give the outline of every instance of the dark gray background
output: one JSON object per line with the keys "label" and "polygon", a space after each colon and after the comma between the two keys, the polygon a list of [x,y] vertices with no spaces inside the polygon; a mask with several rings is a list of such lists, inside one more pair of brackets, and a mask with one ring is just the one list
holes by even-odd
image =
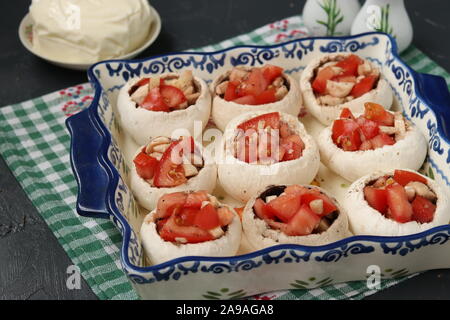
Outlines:
{"label": "dark gray background", "polygon": [[[81,290],[67,290],[66,285],[66,269],[72,263],[49,229],[25,194],[0,156],[0,299],[97,299],[84,281]],[[305,1],[297,0],[222,0],[151,0],[152,4],[162,17],[162,31],[157,41],[139,57],[144,57],[208,45],[254,29],[270,22],[301,13]],[[2,16],[0,20],[0,106],[23,101],[70,86],[87,81],[86,73],[67,70],[48,64],[29,53],[21,46],[17,34],[19,23],[28,10],[30,1],[19,0],[15,1],[0,1],[0,11]],[[450,72],[450,42],[448,41],[450,28],[450,1],[442,0],[406,0],[406,6],[414,26],[414,44]],[[437,270],[428,272],[369,297],[368,299],[450,299],[450,270]]]}

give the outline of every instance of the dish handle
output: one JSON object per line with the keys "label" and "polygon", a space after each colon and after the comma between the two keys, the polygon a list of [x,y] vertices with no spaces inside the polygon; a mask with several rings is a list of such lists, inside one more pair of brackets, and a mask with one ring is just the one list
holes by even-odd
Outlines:
{"label": "dish handle", "polygon": [[439,128],[440,126],[446,138],[450,140],[450,95],[446,80],[442,77],[434,75],[422,73],[416,73],[416,77],[418,85],[418,90],[423,99],[435,112]]}
{"label": "dish handle", "polygon": [[106,195],[110,180],[107,171],[100,161],[101,148],[105,138],[96,126],[95,121],[92,117],[90,111],[91,108],[88,108],[72,116],[65,121],[71,136],[71,146],[70,159],[73,172],[78,185],[78,194],[76,208],[79,215],[88,217],[109,219],[110,215],[107,209]]}

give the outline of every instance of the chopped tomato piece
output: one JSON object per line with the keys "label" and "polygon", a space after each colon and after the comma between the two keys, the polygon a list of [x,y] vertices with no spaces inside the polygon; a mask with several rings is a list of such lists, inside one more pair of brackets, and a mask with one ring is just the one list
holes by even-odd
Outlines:
{"label": "chopped tomato piece", "polygon": [[162,239],[166,241],[175,242],[185,242],[183,241],[176,241],[183,239],[188,243],[198,243],[207,241],[214,240],[214,237],[207,231],[197,227],[193,226],[180,226],[176,224],[175,220],[175,216],[171,216],[164,225],[160,231],[159,234]]}
{"label": "chopped tomato piece", "polygon": [[257,104],[256,99],[253,95],[247,95],[243,96],[233,100],[232,101],[238,104],[247,105],[255,105]]}
{"label": "chopped tomato piece", "polygon": [[168,105],[166,104],[164,99],[160,91],[160,87],[156,87],[152,89],[151,89],[140,106],[145,109],[152,111],[169,111],[170,109]]}
{"label": "chopped tomato piece", "polygon": [[206,191],[196,191],[198,192],[189,193],[187,196],[186,201],[184,205],[185,208],[193,208],[200,209],[202,205],[203,201],[209,201],[208,195]]}
{"label": "chopped tomato piece", "polygon": [[366,76],[366,77],[362,79],[357,83],[355,84],[350,93],[350,95],[356,98],[357,98],[363,95],[373,89],[376,81],[377,81],[377,77],[375,76]]}
{"label": "chopped tomato piece", "polygon": [[395,170],[394,175],[394,180],[403,186],[406,186],[409,182],[416,181],[420,182],[426,185],[427,183],[427,179],[420,175],[416,173],[408,171],[402,170]]}
{"label": "chopped tomato piece", "polygon": [[166,105],[171,108],[175,108],[179,105],[187,101],[183,91],[174,86],[168,85],[161,85],[160,88],[160,92],[163,100],[165,104]]}
{"label": "chopped tomato piece", "polygon": [[179,140],[174,142],[167,148],[158,164],[158,166],[156,169],[153,184],[154,182],[155,187],[161,188],[162,187],[174,187],[182,184],[186,182],[187,178],[185,176],[184,169],[182,163],[178,164],[172,162],[172,152],[174,149],[182,140]]}
{"label": "chopped tomato piece", "polygon": [[355,118],[350,109],[348,108],[343,108],[342,113],[341,111],[340,118],[343,119],[348,119],[355,120]]}
{"label": "chopped tomato piece", "polygon": [[217,212],[221,226],[225,226],[229,225],[232,221],[234,217],[234,215],[232,211],[226,207],[219,207],[217,210]]}
{"label": "chopped tomato piece", "polygon": [[309,191],[301,196],[301,200],[302,204],[305,204],[309,206],[310,202],[314,200],[319,200],[317,199],[323,200],[323,213],[318,216],[325,216],[337,210],[337,208],[335,205],[328,196],[325,195],[316,190],[307,190]]}
{"label": "chopped tomato piece", "polygon": [[275,217],[273,210],[260,198],[257,198],[253,207],[255,213],[259,218],[264,220],[267,219],[274,219]]}
{"label": "chopped tomato piece", "polygon": [[359,150],[360,147],[362,142],[361,141],[361,137],[360,135],[359,130],[353,132],[349,135],[344,135],[340,137],[340,144],[343,150],[346,151],[355,151]]}
{"label": "chopped tomato piece", "polygon": [[196,216],[195,218],[194,225],[195,225],[204,230],[208,230],[213,229],[221,225],[217,211],[215,208],[212,204],[207,204],[201,208],[199,212]]}
{"label": "chopped tomato piece", "polygon": [[256,103],[257,105],[264,104],[272,103],[277,101],[275,94],[275,89],[267,89],[260,93],[259,95],[255,96]]}
{"label": "chopped tomato piece", "polygon": [[396,221],[401,223],[405,223],[411,221],[413,213],[412,207],[408,200],[405,189],[401,185],[397,183],[393,183],[386,187],[387,197],[387,202],[389,209],[389,217]]}
{"label": "chopped tomato piece", "polygon": [[343,69],[343,70],[341,74],[343,76],[357,76],[358,66],[364,61],[356,55],[353,54],[338,62],[335,66]]}
{"label": "chopped tomato piece", "polygon": [[165,194],[159,198],[157,205],[156,212],[156,218],[164,218],[172,215],[174,212],[183,207],[186,200],[186,194],[183,192],[177,192],[173,193]]}
{"label": "chopped tomato piece", "polygon": [[379,126],[377,122],[370,120],[367,119],[362,116],[361,116],[356,119],[356,120],[361,130],[361,131],[366,139],[371,139],[378,135],[379,133]]}
{"label": "chopped tomato piece", "polygon": [[280,124],[279,133],[280,137],[282,138],[286,138],[291,135],[291,132],[287,123],[283,122]]}
{"label": "chopped tomato piece", "polygon": [[227,88],[225,92],[224,99],[227,101],[232,101],[238,98],[239,97],[236,92],[237,87],[239,84],[239,82],[235,81],[229,81]]}
{"label": "chopped tomato piece", "polygon": [[274,199],[269,202],[268,205],[273,211],[277,218],[284,222],[288,222],[295,213],[299,210],[301,202],[300,201],[300,197],[296,195],[288,194],[284,194],[286,195],[281,195]]}
{"label": "chopped tomato piece", "polygon": [[394,115],[387,111],[381,105],[374,103],[368,102],[364,104],[365,110],[365,111],[364,115],[366,119],[375,121],[383,125],[388,126],[393,126],[394,124]]}
{"label": "chopped tomato piece", "polygon": [[420,223],[427,223],[431,222],[434,218],[434,215],[436,210],[436,206],[432,202],[425,198],[421,196],[417,195],[412,203],[412,207],[413,211],[412,219]]}
{"label": "chopped tomato piece", "polygon": [[251,129],[258,130],[259,126],[258,127],[259,122],[262,122],[262,128],[265,128],[270,127],[273,129],[278,129],[280,125],[280,114],[277,112],[274,112],[270,113],[264,114],[248,120],[238,125],[238,129],[241,129],[245,131],[249,129]]}
{"label": "chopped tomato piece", "polygon": [[335,73],[332,67],[330,66],[324,68],[318,72],[316,77],[312,83],[312,87],[315,92],[320,94],[324,94],[326,91],[327,81],[332,79],[335,75]]}
{"label": "chopped tomato piece", "polygon": [[359,129],[359,127],[355,120],[347,119],[338,119],[333,122],[332,131],[332,138],[334,143],[338,145],[339,145],[339,141],[338,140],[340,136],[347,135],[345,136],[351,135],[351,134]]}
{"label": "chopped tomato piece", "polygon": [[137,172],[140,177],[144,179],[152,179],[154,175],[156,169],[158,165],[158,160],[155,158],[148,155],[144,152],[141,151],[135,158],[133,161],[135,165],[136,169]]}
{"label": "chopped tomato piece", "polygon": [[388,135],[384,133],[379,133],[379,134],[370,140],[373,148],[374,149],[380,148],[385,146],[386,145],[391,145],[395,144],[395,140],[391,137]]}
{"label": "chopped tomato piece", "polygon": [[276,66],[268,64],[269,65],[265,65],[262,69],[263,76],[268,84],[270,84],[278,77],[282,75],[283,69],[283,68]]}
{"label": "chopped tomato piece", "polygon": [[292,135],[284,139],[283,137],[281,140],[281,146],[284,150],[282,161],[286,161],[298,159],[301,155],[304,148],[304,144],[300,137],[297,135]]}
{"label": "chopped tomato piece", "polygon": [[371,207],[383,214],[386,214],[388,206],[387,201],[387,194],[386,190],[382,189],[378,189],[370,186],[366,186],[364,189],[364,195],[366,200]]}
{"label": "chopped tomato piece", "polygon": [[319,225],[321,218],[312,211],[308,205],[302,204],[301,208],[295,213],[288,223],[285,231],[287,235],[292,236],[303,236],[311,234],[315,228]]}
{"label": "chopped tomato piece", "polygon": [[248,76],[249,77],[239,85],[237,89],[237,94],[240,96],[245,96],[249,95],[255,97],[262,93],[266,88],[268,84],[265,78],[264,78],[262,70],[259,68],[253,68]]}
{"label": "chopped tomato piece", "polygon": [[195,222],[195,219],[199,211],[199,208],[187,208],[185,207],[173,213],[177,216],[177,219],[175,220],[178,225],[187,226],[193,226]]}

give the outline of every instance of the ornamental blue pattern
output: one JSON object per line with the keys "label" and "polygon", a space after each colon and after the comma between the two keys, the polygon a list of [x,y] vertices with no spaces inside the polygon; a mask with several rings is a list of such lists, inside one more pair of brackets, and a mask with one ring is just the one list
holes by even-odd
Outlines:
{"label": "ornamental blue pattern", "polygon": [[447,231],[441,232],[434,234],[430,237],[425,237],[415,241],[403,241],[392,243],[387,242],[381,243],[381,247],[386,255],[387,254],[406,256],[406,255],[419,249],[431,245],[442,245],[449,241],[450,237],[450,232],[448,229]]}
{"label": "ornamental blue pattern", "polygon": [[257,65],[261,65],[279,56],[280,52],[280,49],[258,48],[253,48],[246,52],[241,53],[236,57],[231,57],[230,61],[232,66],[242,65],[253,66]]}
{"label": "ornamental blue pattern", "polygon": [[320,51],[323,53],[349,52],[347,51],[354,52],[363,49],[369,46],[376,46],[380,41],[378,37],[374,36],[370,42],[365,42],[352,39],[351,40],[347,39],[336,40],[334,41],[330,41],[325,45],[320,47]]}
{"label": "ornamental blue pattern", "polygon": [[315,258],[316,261],[323,262],[338,262],[341,258],[350,256],[349,254],[353,255],[360,254],[364,254],[373,252],[376,249],[372,246],[367,246],[361,243],[355,243],[351,245],[346,244],[339,248],[334,249],[326,252],[322,255]]}
{"label": "ornamental blue pattern", "polygon": [[431,149],[435,151],[439,154],[442,155],[444,151],[442,147],[441,146],[441,139],[437,131],[437,127],[436,123],[435,123],[430,120],[427,121],[427,126],[429,133],[429,145]]}

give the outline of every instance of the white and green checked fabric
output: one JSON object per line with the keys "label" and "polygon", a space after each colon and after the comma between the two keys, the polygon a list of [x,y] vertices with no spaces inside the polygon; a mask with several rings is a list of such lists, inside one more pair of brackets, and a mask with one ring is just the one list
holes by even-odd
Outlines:
{"label": "white and green checked fabric", "polygon": [[[139,299],[120,267],[119,249],[121,242],[121,235],[109,220],[96,220],[78,216],[75,210],[77,186],[71,171],[69,156],[69,146],[70,138],[65,126],[66,117],[88,106],[93,93],[89,85],[84,84],[14,105],[6,106],[0,109],[0,153],[17,179],[64,249],[81,271],[83,276],[96,295],[101,299]],[[202,51],[217,50],[232,46],[245,44],[264,45],[292,39],[306,35],[307,31],[302,24],[301,17],[295,16],[262,27],[252,32],[197,50]],[[313,290],[294,290],[270,293],[256,298],[284,299],[342,299],[349,298],[360,299],[377,291],[367,289],[364,282],[355,282],[335,285]],[[443,76],[450,84],[450,75],[417,49],[411,46],[402,56],[417,71]],[[404,278],[382,282],[382,288],[390,287]]]}

